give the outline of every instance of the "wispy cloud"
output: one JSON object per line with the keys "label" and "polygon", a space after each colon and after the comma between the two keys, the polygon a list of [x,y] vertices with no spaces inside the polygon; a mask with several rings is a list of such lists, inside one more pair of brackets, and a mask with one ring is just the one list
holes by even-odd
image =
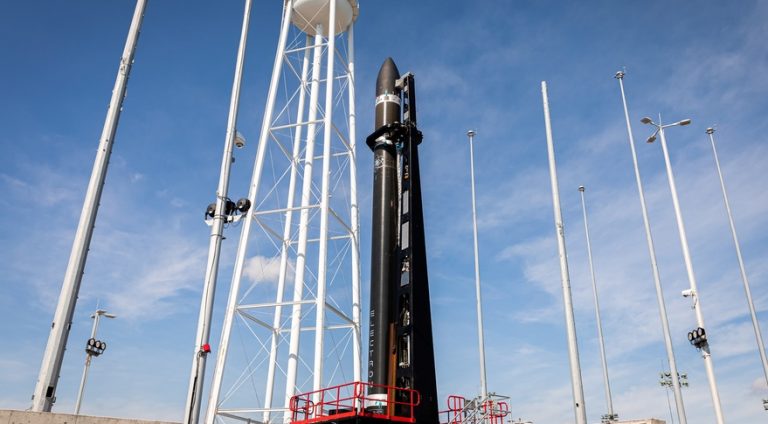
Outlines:
{"label": "wispy cloud", "polygon": [[[280,256],[270,257],[266,257],[257,255],[247,259],[244,268],[243,273],[245,277],[255,284],[268,283],[277,283],[280,275]],[[289,259],[286,269],[286,279],[292,282],[294,274],[294,266]]]}

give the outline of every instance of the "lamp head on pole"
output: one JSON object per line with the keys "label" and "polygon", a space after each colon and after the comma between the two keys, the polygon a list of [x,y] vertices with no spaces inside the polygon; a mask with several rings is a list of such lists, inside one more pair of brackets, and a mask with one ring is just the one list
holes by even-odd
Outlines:
{"label": "lamp head on pole", "polygon": [[585,191],[585,187],[582,185],[578,187],[578,191],[580,192],[584,192]]}
{"label": "lamp head on pole", "polygon": [[640,122],[644,124],[651,124],[653,123],[652,119],[648,117],[645,117],[641,119]]}
{"label": "lamp head on pole", "polygon": [[472,138],[473,137],[476,135],[476,131],[472,129],[471,129],[467,131],[467,133],[468,137]]}
{"label": "lamp head on pole", "polygon": [[91,317],[94,318],[98,315],[99,316],[103,316],[109,318],[116,318],[116,315],[113,314],[108,312],[105,310],[101,309],[97,309]]}
{"label": "lamp head on pole", "polygon": [[706,134],[709,134],[710,135],[714,133],[715,131],[716,130],[712,127],[708,127],[706,130]]}
{"label": "lamp head on pole", "polygon": [[684,126],[691,124],[692,120],[690,119],[685,119],[676,123],[677,125]]}

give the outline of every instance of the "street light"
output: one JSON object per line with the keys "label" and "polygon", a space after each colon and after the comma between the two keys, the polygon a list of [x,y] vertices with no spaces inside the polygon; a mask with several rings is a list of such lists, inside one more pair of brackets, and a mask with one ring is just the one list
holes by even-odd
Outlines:
{"label": "street light", "polygon": [[[687,373],[681,373],[675,372],[677,379],[672,378],[673,373],[668,371],[663,371],[659,373],[660,377],[659,384],[666,389],[672,388],[676,386],[681,387],[687,387],[689,386],[687,377]],[[669,398],[669,391],[665,390],[667,397],[668,404],[670,416],[673,424],[674,424],[674,419],[672,413],[671,404]]]}
{"label": "street light", "polygon": [[[753,325],[755,335],[766,381],[768,384],[768,358],[766,358],[765,347],[752,298],[751,291],[744,264],[732,214],[721,169],[718,157],[713,134],[716,131],[711,127],[705,130],[708,135],[711,143],[716,166],[721,186],[724,201],[737,256],[740,271]],[[763,402],[764,409],[768,410],[768,399],[764,399]]]}
{"label": "street light", "polygon": [[724,422],[721,406],[709,345],[706,339],[704,330],[705,326],[693,268],[684,225],[679,203],[676,186],[669,156],[664,130],[669,127],[690,125],[691,119],[686,119],[665,125],[653,122],[650,118],[646,117],[640,122],[656,127],[653,134],[647,141],[652,144],[657,133],[660,137],[675,214],[690,288],[682,293],[686,297],[691,297],[693,301],[693,306],[696,316],[698,328],[694,330],[700,337],[691,339],[692,344],[701,352],[707,373],[717,424],[723,424]]}
{"label": "street light", "polygon": [[[652,235],[649,220],[643,187],[639,169],[635,146],[623,84],[624,72],[620,71],[614,75],[619,82],[630,148],[632,156],[641,209],[653,276],[663,335],[668,362],[672,372],[677,373],[676,361],[670,331],[666,308]],[[679,424],[687,424],[681,387],[678,381],[674,380],[672,385],[677,411]],[[645,123],[645,118],[641,122]]]}
{"label": "street light", "polygon": [[[663,387],[672,387],[672,372],[664,372],[660,372],[660,385]],[[678,380],[681,386],[688,387],[689,385],[686,373],[677,373]]]}
{"label": "street light", "polygon": [[96,339],[97,331],[100,317],[105,316],[103,317],[113,319],[117,316],[102,309],[97,309],[91,317],[94,320],[90,337],[86,344],[85,353],[86,351],[86,357],[85,364],[75,408],[74,415],[79,415],[85,385],[92,357],[102,355],[106,348],[106,342]]}

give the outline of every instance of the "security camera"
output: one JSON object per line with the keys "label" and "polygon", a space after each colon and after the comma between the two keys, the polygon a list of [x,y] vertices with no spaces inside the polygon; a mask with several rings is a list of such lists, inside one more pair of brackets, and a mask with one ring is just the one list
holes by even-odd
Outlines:
{"label": "security camera", "polygon": [[693,289],[682,290],[682,296],[687,298],[692,296],[695,294],[693,290]]}
{"label": "security camera", "polygon": [[237,148],[243,148],[245,145],[245,139],[243,135],[238,131],[236,131],[235,140],[234,138],[234,143]]}

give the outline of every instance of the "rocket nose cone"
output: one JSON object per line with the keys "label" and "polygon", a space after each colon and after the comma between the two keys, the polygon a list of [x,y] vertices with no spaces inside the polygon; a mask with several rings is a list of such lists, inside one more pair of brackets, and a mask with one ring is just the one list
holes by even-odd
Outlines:
{"label": "rocket nose cone", "polygon": [[392,58],[388,57],[382,65],[379,71],[376,84],[376,96],[395,92],[395,81],[400,78],[399,72]]}

